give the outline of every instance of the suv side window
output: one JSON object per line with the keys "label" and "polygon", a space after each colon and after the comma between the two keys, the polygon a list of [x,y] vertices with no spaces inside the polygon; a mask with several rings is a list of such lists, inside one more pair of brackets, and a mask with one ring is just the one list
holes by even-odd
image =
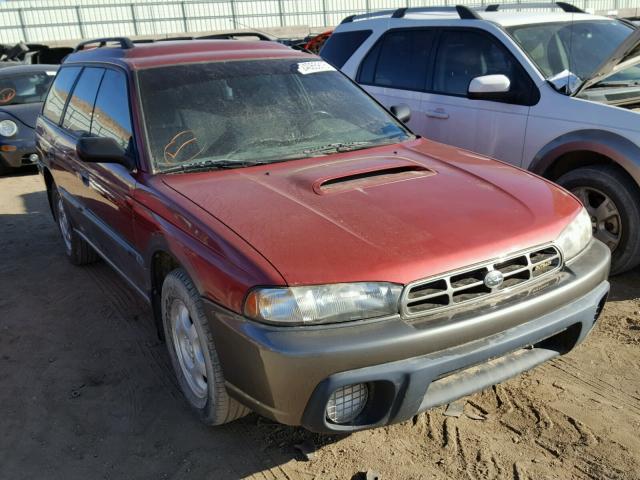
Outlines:
{"label": "suv side window", "polygon": [[59,124],[63,113],[66,102],[75,82],[81,67],[69,67],[65,68],[61,68],[58,73],[49,92],[43,107],[43,116],[56,124]]}
{"label": "suv side window", "polygon": [[358,79],[359,83],[393,88],[423,91],[426,87],[428,70],[430,62],[431,53],[435,37],[435,31],[426,29],[400,29],[388,31],[367,55],[361,65]]}
{"label": "suv side window", "polygon": [[93,114],[94,105],[99,85],[105,69],[99,68],[85,68],[82,72],[77,82],[64,114],[62,127],[78,134],[90,133]]}
{"label": "suv side window", "polygon": [[506,75],[511,81],[511,87],[512,97],[509,103],[534,104],[537,100],[531,103],[532,93],[538,93],[533,83],[516,59],[495,39],[489,35],[482,32],[467,30],[447,30],[442,32],[436,57],[433,84],[433,92],[447,95],[466,96],[470,82],[473,78],[486,75],[499,74]]}
{"label": "suv side window", "polygon": [[132,146],[132,128],[126,76],[122,72],[108,69],[104,74],[96,100],[91,127],[91,135],[114,138],[125,150],[130,150]]}
{"label": "suv side window", "polygon": [[354,53],[371,34],[372,30],[359,30],[357,31],[339,32],[331,35],[323,47],[320,53],[321,57],[336,68],[340,69]]}

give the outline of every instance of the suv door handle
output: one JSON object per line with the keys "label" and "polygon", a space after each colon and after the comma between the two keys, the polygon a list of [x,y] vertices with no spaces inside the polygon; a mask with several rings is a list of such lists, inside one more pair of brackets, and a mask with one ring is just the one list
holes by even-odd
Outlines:
{"label": "suv door handle", "polygon": [[429,117],[439,119],[448,119],[449,115],[445,110],[441,108],[438,108],[434,110],[427,110],[426,112],[426,116]]}

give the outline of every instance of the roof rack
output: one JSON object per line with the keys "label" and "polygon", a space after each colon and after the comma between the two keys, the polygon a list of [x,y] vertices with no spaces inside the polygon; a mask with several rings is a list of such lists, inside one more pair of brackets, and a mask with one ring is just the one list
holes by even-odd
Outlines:
{"label": "roof rack", "polygon": [[564,12],[573,13],[586,13],[585,11],[571,4],[564,2],[541,2],[539,3],[524,3],[502,4],[496,4],[488,5],[484,10],[488,12],[495,12],[499,10],[512,9],[552,9],[554,8],[563,10]]}
{"label": "roof rack", "polygon": [[88,45],[98,44],[93,48],[98,48],[105,47],[109,43],[119,43],[121,49],[129,49],[134,48],[134,44],[129,38],[125,37],[106,37],[104,38],[94,39],[85,41],[78,44],[73,51],[73,53],[84,50]]}
{"label": "roof rack", "polygon": [[271,38],[265,34],[260,32],[246,31],[242,31],[233,33],[235,32],[217,34],[213,34],[197,37],[196,39],[202,40],[221,39],[234,39],[242,37],[255,37],[262,41],[273,41],[273,38]]}
{"label": "roof rack", "polygon": [[355,20],[361,20],[388,16],[391,18],[404,18],[406,14],[411,13],[457,13],[461,19],[481,19],[480,15],[475,11],[467,6],[457,5],[458,6],[428,7],[418,7],[408,8],[404,7],[393,10],[385,10],[349,16],[343,19],[341,23],[349,23]]}

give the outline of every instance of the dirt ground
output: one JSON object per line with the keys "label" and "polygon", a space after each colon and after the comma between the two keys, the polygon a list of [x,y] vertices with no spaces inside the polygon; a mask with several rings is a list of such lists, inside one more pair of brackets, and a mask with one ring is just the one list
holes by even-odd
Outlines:
{"label": "dirt ground", "polygon": [[[377,471],[381,479],[640,479],[640,270],[614,279],[612,296],[597,327],[585,343],[567,356],[466,400],[463,417],[446,417],[441,407],[403,424],[344,436],[325,437],[273,423],[254,414],[218,429],[205,427],[191,414],[173,379],[164,345],[157,341],[148,309],[105,263],[79,268],[68,264],[49,212],[40,177],[31,173],[0,178],[0,479],[278,479],[358,479]],[[304,441],[316,447],[311,459],[304,460],[294,446]]]}

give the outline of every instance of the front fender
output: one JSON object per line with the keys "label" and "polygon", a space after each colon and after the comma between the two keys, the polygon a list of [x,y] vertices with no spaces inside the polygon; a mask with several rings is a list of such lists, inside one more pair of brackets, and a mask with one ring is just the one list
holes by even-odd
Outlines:
{"label": "front fender", "polygon": [[636,183],[640,186],[640,147],[628,139],[618,134],[602,130],[591,129],[571,132],[560,136],[551,141],[537,153],[529,167],[532,172],[543,176],[559,157],[565,154],[578,151],[590,151],[607,157],[619,165],[632,176]]}

